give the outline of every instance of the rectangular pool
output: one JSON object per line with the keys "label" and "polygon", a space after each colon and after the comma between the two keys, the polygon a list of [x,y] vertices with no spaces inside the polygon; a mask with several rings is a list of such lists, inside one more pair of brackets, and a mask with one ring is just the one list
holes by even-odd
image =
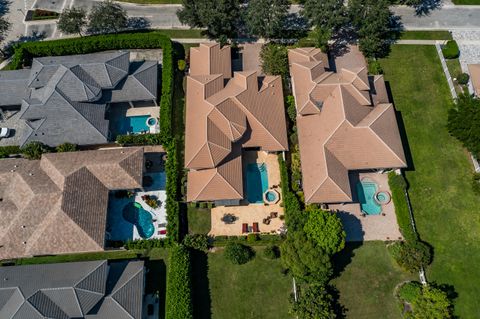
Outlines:
{"label": "rectangular pool", "polygon": [[376,183],[368,181],[363,181],[356,184],[358,199],[360,203],[362,211],[368,215],[377,215],[381,213],[382,209],[380,205],[375,201],[375,195],[378,188]]}
{"label": "rectangular pool", "polygon": [[141,116],[137,116],[125,117],[124,125],[123,130],[124,128],[126,134],[128,132],[139,133],[145,131],[149,132],[150,128],[147,124],[147,119],[151,116],[147,115],[143,115]]}
{"label": "rectangular pool", "polygon": [[247,195],[247,199],[249,203],[263,203],[263,194],[267,191],[268,187],[268,174],[267,167],[265,163],[252,163],[247,165],[246,177]]}

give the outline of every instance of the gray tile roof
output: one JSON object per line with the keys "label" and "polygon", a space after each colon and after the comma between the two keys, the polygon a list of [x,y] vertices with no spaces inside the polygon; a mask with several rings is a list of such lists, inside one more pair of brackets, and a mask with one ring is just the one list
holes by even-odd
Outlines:
{"label": "gray tile roof", "polygon": [[[51,146],[56,146],[65,142],[75,143],[80,145],[101,144],[108,141],[108,135],[109,122],[105,119],[106,105],[110,103],[152,100],[157,99],[158,73],[158,63],[154,61],[137,62],[129,63],[129,52],[122,51],[89,54],[52,57],[44,57],[33,59],[31,70],[5,71],[0,71],[0,106],[11,105],[22,105],[23,118],[26,122],[26,129],[20,145],[33,141],[39,141]],[[31,121],[40,119],[45,121],[35,123]]]}
{"label": "gray tile roof", "polygon": [[[123,319],[121,318],[138,319],[142,318],[142,312],[144,281],[144,272],[143,261],[131,261],[113,262],[109,263],[105,260],[98,261],[79,262],[64,264],[48,264],[8,267],[0,267],[0,315],[2,319],[21,319],[50,318],[57,319],[88,318],[92,319],[109,318]],[[121,283],[120,289],[111,289]]]}

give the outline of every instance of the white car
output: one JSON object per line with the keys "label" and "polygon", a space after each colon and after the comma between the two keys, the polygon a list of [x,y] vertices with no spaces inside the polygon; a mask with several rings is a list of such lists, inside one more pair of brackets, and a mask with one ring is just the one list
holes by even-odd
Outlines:
{"label": "white car", "polygon": [[10,133],[10,129],[6,128],[0,128],[0,138],[5,138],[9,137]]}

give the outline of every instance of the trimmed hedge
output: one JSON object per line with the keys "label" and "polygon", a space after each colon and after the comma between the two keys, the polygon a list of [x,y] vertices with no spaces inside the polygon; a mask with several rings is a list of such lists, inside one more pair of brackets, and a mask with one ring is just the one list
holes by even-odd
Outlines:
{"label": "trimmed hedge", "polygon": [[283,203],[286,218],[285,221],[287,226],[290,231],[295,231],[303,228],[303,226],[306,220],[306,215],[302,209],[300,202],[295,194],[290,190],[289,185],[290,185],[289,181],[288,170],[284,161],[281,154],[279,154],[278,157],[279,166],[280,170],[281,184]]}
{"label": "trimmed hedge", "polygon": [[256,234],[255,240],[249,240],[249,236],[217,236],[213,238],[213,246],[220,247],[226,246],[228,244],[233,242],[240,243],[251,246],[264,246],[268,244],[279,244],[284,241],[285,237],[283,236],[271,234]]}
{"label": "trimmed hedge", "polygon": [[405,192],[407,185],[403,175],[398,175],[394,172],[390,172],[388,175],[388,181],[389,185],[392,195],[392,199],[394,203],[397,220],[400,230],[403,236],[407,240],[417,240],[418,238],[417,234],[415,233],[411,224],[409,211],[408,204],[405,197]]}
{"label": "trimmed hedge", "polygon": [[97,35],[78,38],[63,39],[37,42],[27,42],[19,44],[14,47],[14,54],[10,63],[7,69],[14,70],[19,69],[26,65],[30,65],[31,61],[34,57],[68,55],[91,53],[108,50],[133,49],[153,49],[160,48],[163,50],[162,73],[162,89],[160,107],[160,119],[161,139],[162,143],[168,142],[172,136],[172,125],[171,121],[173,89],[173,48],[172,43],[168,37],[155,31],[147,32],[125,33],[102,35]]}
{"label": "trimmed hedge", "polygon": [[177,149],[177,142],[175,140],[166,145],[167,159],[165,164],[166,178],[166,193],[167,197],[166,202],[167,224],[167,235],[170,240],[176,242],[180,242],[180,215],[179,190],[179,172],[180,168],[179,161],[179,155]]}
{"label": "trimmed hedge", "polygon": [[128,241],[124,244],[124,248],[128,250],[148,249],[157,248],[163,248],[168,246],[168,242],[166,240],[160,239],[142,239],[140,240]]}
{"label": "trimmed hedge", "polygon": [[161,134],[159,133],[157,134],[138,134],[122,135],[118,135],[116,138],[116,142],[121,145],[123,146],[128,145],[157,145],[161,144],[162,138]]}
{"label": "trimmed hedge", "polygon": [[453,59],[457,58],[460,54],[460,52],[457,44],[456,41],[452,40],[449,40],[446,45],[444,45],[442,49],[442,53],[445,59]]}
{"label": "trimmed hedge", "polygon": [[191,265],[190,254],[187,248],[182,245],[175,245],[170,249],[169,256],[170,254],[167,276],[166,299],[166,319],[193,319],[193,308],[191,300]]}
{"label": "trimmed hedge", "polygon": [[0,158],[5,158],[10,156],[11,155],[20,154],[21,152],[20,147],[18,146],[4,146],[0,147]]}

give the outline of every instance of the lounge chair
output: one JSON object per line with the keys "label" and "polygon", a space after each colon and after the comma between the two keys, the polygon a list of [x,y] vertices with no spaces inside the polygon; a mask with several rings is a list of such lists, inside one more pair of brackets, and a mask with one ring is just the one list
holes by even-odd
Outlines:
{"label": "lounge chair", "polygon": [[253,231],[254,233],[258,233],[259,231],[259,227],[258,222],[254,222],[253,225]]}
{"label": "lounge chair", "polygon": [[270,214],[270,218],[276,218],[278,216],[278,212],[271,212]]}
{"label": "lounge chair", "polygon": [[242,233],[248,233],[248,225],[247,223],[243,223],[242,226]]}

